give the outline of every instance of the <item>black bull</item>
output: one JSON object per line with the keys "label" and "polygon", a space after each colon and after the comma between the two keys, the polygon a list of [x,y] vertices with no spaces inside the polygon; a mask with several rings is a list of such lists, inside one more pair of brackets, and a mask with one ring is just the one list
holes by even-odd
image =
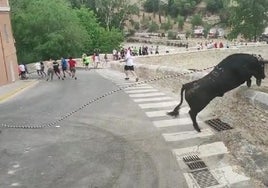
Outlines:
{"label": "black bull", "polygon": [[247,82],[247,86],[250,87],[251,85],[251,78],[253,75],[256,79],[256,84],[260,87],[261,80],[265,78],[264,68],[268,61],[264,61],[261,56],[257,56],[249,54],[234,54],[229,56],[224,59],[208,74],[202,78],[185,84],[184,83],[181,89],[181,101],[175,108],[172,112],[168,112],[167,114],[173,116],[178,116],[180,107],[183,102],[183,93],[185,90],[185,98],[190,107],[189,114],[192,120],[194,127],[196,131],[200,132],[200,129],[197,123],[196,118],[197,114],[208,105],[208,103],[216,97],[221,97],[227,92],[239,86],[245,82]]}

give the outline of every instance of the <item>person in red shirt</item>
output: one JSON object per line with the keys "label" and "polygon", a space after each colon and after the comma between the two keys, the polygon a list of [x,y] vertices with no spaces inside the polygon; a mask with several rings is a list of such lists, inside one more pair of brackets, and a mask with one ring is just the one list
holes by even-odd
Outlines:
{"label": "person in red shirt", "polygon": [[76,70],[75,66],[76,68],[76,61],[71,58],[73,57],[70,57],[68,62],[69,64],[69,68],[73,79],[74,77],[76,81],[77,77],[75,76]]}

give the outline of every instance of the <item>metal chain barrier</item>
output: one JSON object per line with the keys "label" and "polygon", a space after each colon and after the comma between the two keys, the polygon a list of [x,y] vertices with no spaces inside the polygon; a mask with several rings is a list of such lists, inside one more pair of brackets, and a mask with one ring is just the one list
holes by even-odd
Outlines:
{"label": "metal chain barrier", "polygon": [[156,81],[161,80],[172,78],[176,78],[182,76],[183,76],[197,72],[202,72],[206,70],[208,70],[215,67],[216,66],[214,66],[199,70],[195,70],[188,72],[175,74],[163,76],[161,77],[155,77],[155,78],[131,84],[126,86],[120,87],[119,88],[112,91],[110,91],[104,94],[89,101],[83,105],[76,109],[71,112],[70,112],[58,119],[46,124],[32,125],[9,125],[4,123],[0,124],[0,127],[8,128],[25,129],[38,129],[55,126],[62,121],[66,119],[76,113],[80,111],[91,104],[98,101],[103,98],[130,87],[134,87],[138,85],[152,82]]}

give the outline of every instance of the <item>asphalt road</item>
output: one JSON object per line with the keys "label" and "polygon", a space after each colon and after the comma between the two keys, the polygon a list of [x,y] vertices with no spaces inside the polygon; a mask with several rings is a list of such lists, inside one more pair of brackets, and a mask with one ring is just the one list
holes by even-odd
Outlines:
{"label": "asphalt road", "polygon": [[[151,121],[129,97],[126,93],[120,91],[104,98],[92,104],[52,127],[40,129],[7,129],[1,128],[0,141],[0,188],[12,187],[35,188],[107,188],[116,187],[125,188],[170,187],[175,188],[187,187],[185,181],[174,156],[158,130],[153,126]],[[115,90],[117,86],[110,81],[102,77],[93,71],[78,71],[78,80],[67,79],[48,82],[42,80],[34,87],[4,103],[0,104],[0,115],[1,123],[16,125],[42,125],[56,120],[84,104],[90,100],[109,91]]]}

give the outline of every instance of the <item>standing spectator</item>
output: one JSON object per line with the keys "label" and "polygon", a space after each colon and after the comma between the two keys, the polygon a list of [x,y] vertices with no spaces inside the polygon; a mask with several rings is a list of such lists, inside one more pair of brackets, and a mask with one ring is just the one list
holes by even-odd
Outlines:
{"label": "standing spectator", "polygon": [[125,64],[124,69],[126,77],[125,80],[129,80],[129,73],[130,73],[134,76],[136,77],[136,81],[137,83],[139,79],[136,74],[134,70],[134,66],[133,57],[131,54],[130,50],[127,50],[127,52],[125,58]]}
{"label": "standing spectator", "polygon": [[155,53],[155,54],[159,54],[159,50],[158,52],[159,48],[160,47],[156,46]]}
{"label": "standing spectator", "polygon": [[107,53],[105,53],[104,58],[104,63],[103,61],[102,67],[106,67],[108,62],[108,58]]}
{"label": "standing spectator", "polygon": [[72,59],[72,56],[71,58],[70,56],[69,60],[68,64],[69,62],[69,67],[71,74],[72,78],[75,78],[76,81],[77,79],[76,75],[75,77],[76,69],[76,61]]}
{"label": "standing spectator", "polygon": [[100,59],[99,54],[100,50],[98,49],[96,49],[95,52],[95,59],[94,57],[95,63],[95,68],[97,68],[100,62]]}
{"label": "standing spectator", "polygon": [[141,57],[142,53],[142,49],[143,48],[139,47],[139,54]]}
{"label": "standing spectator", "polygon": [[50,59],[47,63],[47,81],[49,81],[49,78],[52,82],[54,73],[52,59]]}
{"label": "standing spectator", "polygon": [[113,60],[118,60],[117,55],[117,50],[115,49],[114,48],[112,54],[113,52]]}

